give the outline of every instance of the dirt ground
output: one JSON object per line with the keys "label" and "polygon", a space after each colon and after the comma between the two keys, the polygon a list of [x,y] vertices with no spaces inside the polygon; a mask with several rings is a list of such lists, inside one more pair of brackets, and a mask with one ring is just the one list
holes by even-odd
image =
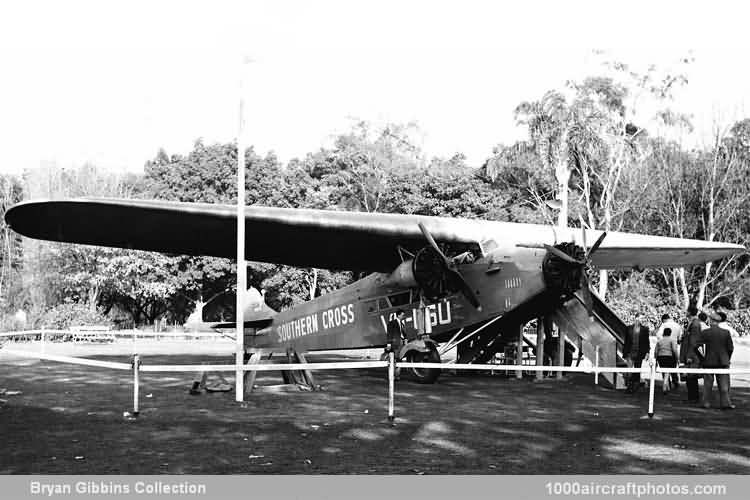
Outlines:
{"label": "dirt ground", "polygon": [[[684,384],[677,394],[662,395],[657,388],[654,419],[647,418],[648,391],[634,395],[593,387],[593,375],[575,374],[562,381],[507,378],[503,375],[456,376],[445,372],[435,385],[421,385],[403,379],[396,384],[396,425],[387,421],[387,382],[381,369],[315,371],[316,381],[325,387],[321,392],[275,393],[257,392],[244,403],[235,403],[233,392],[189,396],[192,373],[142,373],[141,416],[133,422],[123,418],[123,412],[132,410],[132,375],[128,372],[43,361],[0,359],[0,388],[23,392],[0,397],[0,470],[1,474],[225,474],[627,474],[750,474],[750,383],[745,379],[732,380],[736,411],[705,410],[684,404]],[[212,355],[144,355],[144,364],[231,363],[233,357],[216,353]],[[258,384],[277,384],[282,381],[278,372],[259,373]],[[95,356],[99,360],[125,361],[127,355]],[[331,354],[310,356],[310,362],[338,359]]]}

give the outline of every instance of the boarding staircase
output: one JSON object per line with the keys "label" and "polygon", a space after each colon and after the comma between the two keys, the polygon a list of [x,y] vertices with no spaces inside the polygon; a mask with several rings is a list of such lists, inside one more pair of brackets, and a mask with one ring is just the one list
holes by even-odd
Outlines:
{"label": "boarding staircase", "polygon": [[[494,322],[460,346],[456,363],[488,363],[510,343],[518,340],[518,326],[540,316],[550,316],[566,337],[566,347],[572,350],[579,347],[583,354],[592,364],[595,363],[597,347],[599,351],[599,365],[608,367],[623,366],[625,362],[621,355],[622,347],[627,326],[620,319],[596,294],[592,292],[592,314],[590,318],[581,295],[575,294],[563,303],[546,293],[540,295]],[[602,373],[600,379],[603,384],[612,387],[621,387],[622,381],[616,374]],[[536,336],[525,336],[524,341],[536,351]]]}

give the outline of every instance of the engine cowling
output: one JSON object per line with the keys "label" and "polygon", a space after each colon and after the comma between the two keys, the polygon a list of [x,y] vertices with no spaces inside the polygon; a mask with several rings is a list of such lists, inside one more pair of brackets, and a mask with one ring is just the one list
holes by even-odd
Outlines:
{"label": "engine cowling", "polygon": [[403,262],[394,270],[386,281],[386,284],[409,288],[418,287],[423,291],[426,298],[431,299],[439,298],[445,291],[447,279],[445,267],[441,256],[431,247],[427,246],[421,249],[416,253],[414,258]]}
{"label": "engine cowling", "polygon": [[[553,253],[549,252],[545,257],[542,265],[544,280],[547,285],[565,294],[569,294],[574,292],[580,288],[581,284],[581,276],[585,271],[584,266],[576,263],[567,262]],[[583,261],[585,258],[585,253],[583,249],[573,243],[566,242],[554,246],[574,259]]]}

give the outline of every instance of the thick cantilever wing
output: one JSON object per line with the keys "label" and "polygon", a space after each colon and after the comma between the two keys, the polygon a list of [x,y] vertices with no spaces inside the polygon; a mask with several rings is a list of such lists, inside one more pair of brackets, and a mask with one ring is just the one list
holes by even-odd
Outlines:
{"label": "thick cantilever wing", "polygon": [[[701,264],[747,251],[742,245],[720,242],[716,242],[614,232],[608,232],[605,238],[595,252],[591,252],[590,258],[592,266],[604,269],[615,269],[661,267],[677,267]],[[598,231],[588,230],[590,241],[601,236],[602,232]]]}
{"label": "thick cantilever wing", "polygon": [[[581,234],[579,229],[556,230],[550,226],[410,215],[334,211],[250,206],[246,208],[246,256],[247,260],[307,267],[390,272],[401,262],[396,247],[418,249],[426,244],[419,225],[423,224],[438,243],[473,245],[494,239],[499,259],[513,260],[512,253],[516,246],[544,247],[559,241],[574,241]],[[236,251],[236,211],[235,206],[138,200],[83,199],[73,200],[24,202],[9,209],[5,217],[12,229],[26,236],[39,239],[194,255],[207,255],[233,258]],[[599,248],[591,256],[592,265],[600,268],[669,267],[699,264],[746,251],[741,245],[613,232],[609,232]],[[587,229],[587,241],[595,241],[601,233]]]}
{"label": "thick cantilever wing", "polygon": [[[246,210],[246,259],[255,261],[321,268],[389,272],[400,263],[397,246],[417,249],[425,245],[418,223],[422,222],[441,243],[475,243],[482,229],[476,221],[404,215],[342,212],[335,211],[248,206]],[[236,207],[231,205],[204,204],[138,200],[96,199],[24,202],[13,207],[6,213],[6,220],[14,230],[26,236],[39,239],[192,255],[206,255],[232,258],[236,256]]]}

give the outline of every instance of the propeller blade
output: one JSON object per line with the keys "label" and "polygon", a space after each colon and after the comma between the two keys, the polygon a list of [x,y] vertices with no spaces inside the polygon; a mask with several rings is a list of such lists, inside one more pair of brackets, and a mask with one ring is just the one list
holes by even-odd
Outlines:
{"label": "propeller blade", "polygon": [[452,278],[460,284],[461,291],[464,295],[469,301],[478,311],[482,311],[482,307],[472,288],[464,278],[458,271],[454,270],[448,270]]}
{"label": "propeller blade", "polygon": [[462,292],[473,306],[478,310],[481,311],[482,309],[481,305],[473,290],[461,274],[461,273],[456,270],[452,260],[448,259],[440,249],[432,236],[423,223],[419,222],[418,225],[422,233],[429,244],[443,260],[446,272],[460,287]]}
{"label": "propeller blade", "polygon": [[431,234],[423,224],[422,222],[419,222],[418,225],[423,235],[428,242],[431,247],[440,255],[444,262],[447,268],[451,266],[451,262],[443,253],[438,246]]}
{"label": "propeller blade", "polygon": [[603,241],[607,234],[606,232],[603,232],[591,248],[587,253],[587,257],[588,257],[596,251],[599,247]]}
{"label": "propeller blade", "polygon": [[569,263],[581,265],[584,265],[584,262],[575,259],[564,252],[550,245],[545,244],[544,247],[547,251],[555,255],[561,259]]}
{"label": "propeller blade", "polygon": [[518,243],[517,242],[516,247],[528,248],[541,249],[545,249],[545,245],[536,243]]}
{"label": "propeller blade", "polygon": [[583,297],[584,304],[586,308],[589,318],[593,318],[593,299],[591,293],[589,281],[586,271],[582,269],[581,282],[581,289]]}
{"label": "propeller blade", "polygon": [[584,254],[588,254],[587,253],[586,234],[584,222],[582,217],[579,216],[579,220],[581,228],[582,238],[582,242],[584,253]]}

